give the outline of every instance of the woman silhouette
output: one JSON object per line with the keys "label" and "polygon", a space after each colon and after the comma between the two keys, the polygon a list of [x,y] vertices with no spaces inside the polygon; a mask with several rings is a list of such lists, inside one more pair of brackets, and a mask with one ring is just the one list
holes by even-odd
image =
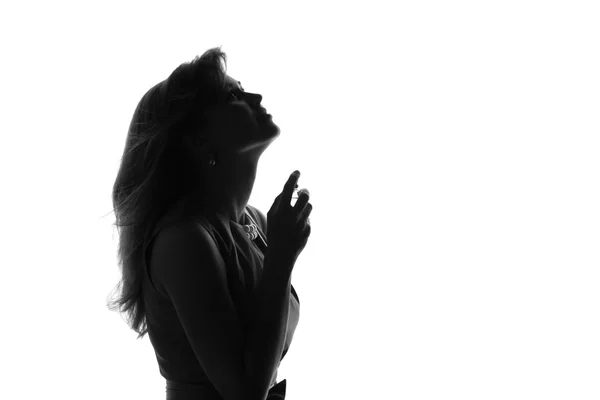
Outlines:
{"label": "woman silhouette", "polygon": [[277,369],[290,346],[299,318],[299,298],[291,283],[291,275],[296,259],[306,244],[310,233],[309,216],[312,210],[307,189],[300,190],[297,203],[291,207],[290,200],[300,174],[292,173],[268,214],[269,222],[262,212],[247,203],[252,191],[260,156],[281,132],[261,105],[262,95],[245,92],[240,82],[225,74],[226,56],[219,48],[212,48],[191,62],[182,64],[165,80],[151,88],[141,99],[132,118],[120,167],[113,189],[113,201],[119,233],[118,255],[122,272],[122,292],[111,308],[127,313],[131,327],[141,339],[147,332],[155,352],[161,375],[165,378],[167,399],[175,400],[198,399],[281,399],[285,398],[286,380],[276,383]]}

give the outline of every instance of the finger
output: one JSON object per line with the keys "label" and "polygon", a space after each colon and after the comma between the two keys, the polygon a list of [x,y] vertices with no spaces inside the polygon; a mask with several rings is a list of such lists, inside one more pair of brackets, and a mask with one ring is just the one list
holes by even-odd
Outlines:
{"label": "finger", "polygon": [[298,199],[295,204],[293,209],[297,212],[299,212],[303,210],[307,204],[309,200],[310,194],[308,190],[309,189],[304,188],[299,191]]}
{"label": "finger", "polygon": [[291,174],[286,183],[284,187],[283,191],[281,195],[281,201],[285,204],[290,204],[294,189],[300,176],[300,172],[299,171],[295,171],[295,172]]}
{"label": "finger", "polygon": [[313,207],[311,203],[308,203],[301,212],[299,218],[300,221],[304,220],[308,222],[309,217],[312,211]]}
{"label": "finger", "polygon": [[307,240],[311,233],[311,231],[312,229],[310,224],[306,224],[304,229],[301,234],[301,236],[303,240]]}

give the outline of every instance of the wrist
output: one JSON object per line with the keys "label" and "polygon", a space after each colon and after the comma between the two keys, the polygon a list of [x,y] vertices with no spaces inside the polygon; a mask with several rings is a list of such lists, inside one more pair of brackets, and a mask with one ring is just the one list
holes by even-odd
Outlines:
{"label": "wrist", "polygon": [[296,261],[296,257],[289,256],[289,253],[278,251],[273,251],[273,249],[269,249],[265,256],[264,261],[264,265],[263,269],[273,273],[280,274],[290,275],[293,269],[294,265]]}

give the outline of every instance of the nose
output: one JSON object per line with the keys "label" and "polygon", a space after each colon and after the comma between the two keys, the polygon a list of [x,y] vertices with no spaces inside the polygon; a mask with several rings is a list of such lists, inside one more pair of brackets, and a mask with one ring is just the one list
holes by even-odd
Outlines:
{"label": "nose", "polygon": [[252,102],[256,104],[260,104],[262,100],[262,96],[259,94],[250,94],[250,93],[247,95],[251,96],[252,100]]}
{"label": "nose", "polygon": [[249,105],[252,110],[253,114],[257,114],[256,115],[264,113],[266,111],[260,104],[262,100],[262,95],[254,93],[248,92],[242,92],[243,100]]}

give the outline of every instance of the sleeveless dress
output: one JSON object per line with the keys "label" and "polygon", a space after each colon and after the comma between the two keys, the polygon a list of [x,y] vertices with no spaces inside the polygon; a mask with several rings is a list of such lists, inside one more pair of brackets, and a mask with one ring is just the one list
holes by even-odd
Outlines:
{"label": "sleeveless dress", "polygon": [[[220,220],[213,216],[181,217],[179,213],[183,209],[179,203],[158,221],[149,239],[144,245],[144,265],[145,273],[142,289],[142,294],[145,304],[149,338],[154,349],[160,373],[166,380],[166,390],[167,400],[218,400],[222,399],[202,369],[186,336],[170,299],[152,280],[149,269],[149,263],[152,244],[159,231],[173,223],[183,220],[192,220],[204,226],[213,238],[226,265],[229,291],[245,333],[250,321],[250,312],[247,308],[249,297],[257,287],[267,250],[266,236],[267,226],[266,218],[253,206],[247,205],[240,225],[234,221],[228,221],[231,235]],[[291,284],[290,305],[286,338],[280,362],[289,349],[299,318],[299,297]],[[276,383],[277,372],[272,380],[267,400],[285,399],[286,379]],[[242,227],[252,223],[258,227],[258,238],[250,240]]]}

